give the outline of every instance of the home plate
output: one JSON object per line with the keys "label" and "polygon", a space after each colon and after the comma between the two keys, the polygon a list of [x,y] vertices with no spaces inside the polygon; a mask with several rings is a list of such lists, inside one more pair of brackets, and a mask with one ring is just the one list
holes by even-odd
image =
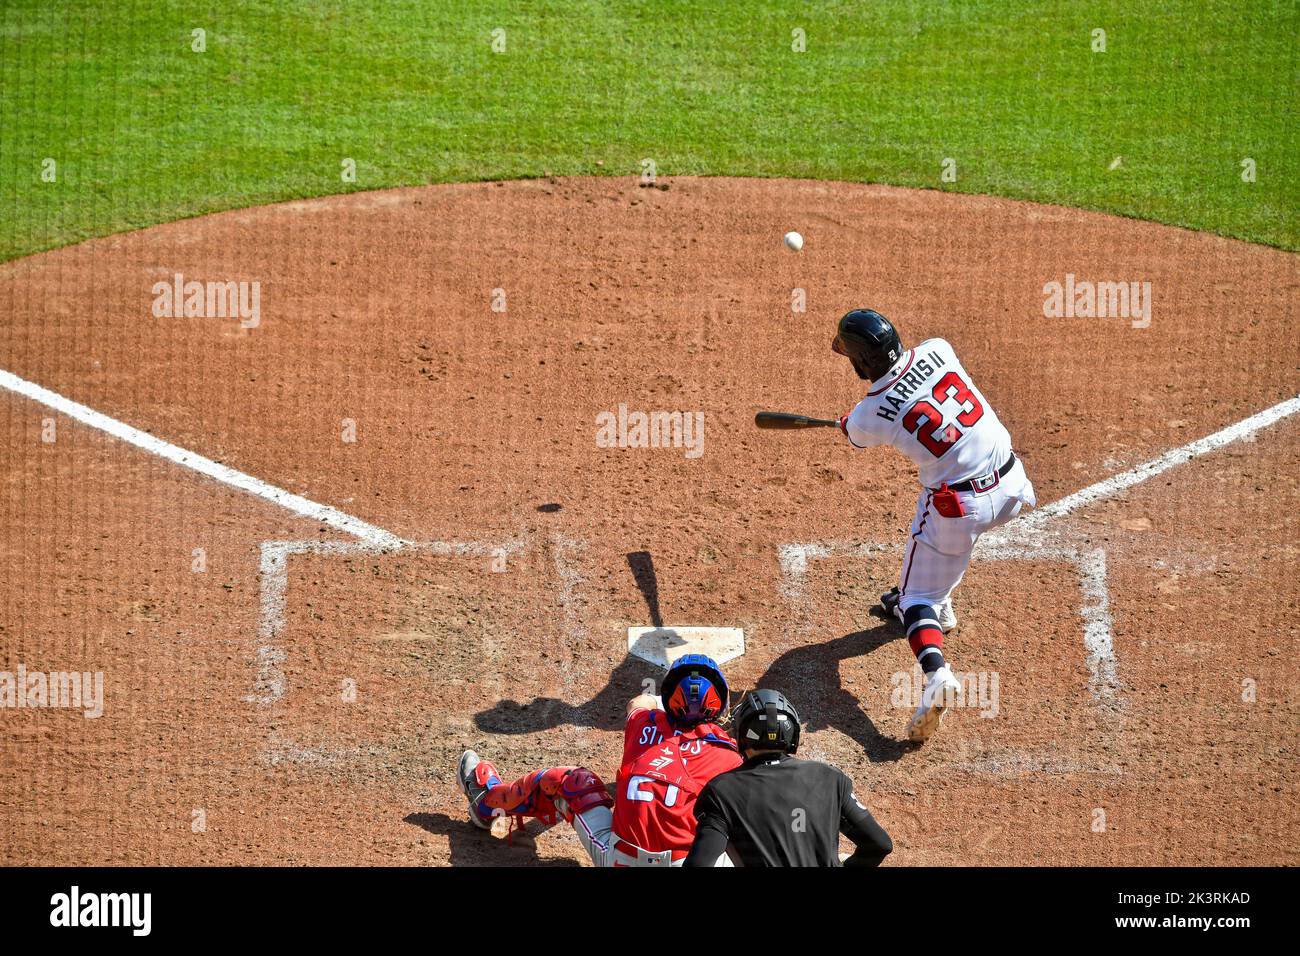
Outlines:
{"label": "home plate", "polygon": [[664,667],[681,655],[695,653],[707,655],[720,665],[744,654],[743,629],[733,627],[683,626],[679,627],[628,627],[627,644],[629,653],[648,662]]}

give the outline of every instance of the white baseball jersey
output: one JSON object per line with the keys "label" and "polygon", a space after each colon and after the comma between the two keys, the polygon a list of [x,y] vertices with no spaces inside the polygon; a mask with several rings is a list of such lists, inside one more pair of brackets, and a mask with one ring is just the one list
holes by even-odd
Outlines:
{"label": "white baseball jersey", "polygon": [[932,489],[996,472],[1011,454],[1011,437],[957,358],[951,345],[940,337],[924,341],[904,354],[886,375],[872,382],[870,391],[842,421],[843,430],[855,447],[864,448],[884,444],[892,445],[917,465],[921,484]]}

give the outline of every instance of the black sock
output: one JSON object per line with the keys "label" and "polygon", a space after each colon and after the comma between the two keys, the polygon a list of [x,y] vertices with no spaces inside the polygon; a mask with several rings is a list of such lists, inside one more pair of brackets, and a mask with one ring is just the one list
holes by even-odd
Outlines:
{"label": "black sock", "polygon": [[904,614],[904,626],[908,636],[909,643],[925,675],[929,675],[946,664],[942,651],[943,634],[938,625],[937,614],[932,606],[927,604],[921,604],[910,607]]}

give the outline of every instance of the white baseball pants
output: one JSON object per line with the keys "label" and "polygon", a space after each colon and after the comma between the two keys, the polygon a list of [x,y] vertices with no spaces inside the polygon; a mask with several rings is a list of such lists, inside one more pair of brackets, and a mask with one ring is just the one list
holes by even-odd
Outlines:
{"label": "white baseball pants", "polygon": [[[612,829],[613,812],[609,807],[594,807],[583,813],[574,816],[572,824],[580,842],[596,867],[612,867],[616,866],[633,867],[660,866],[681,867],[683,860],[671,861],[671,854],[646,854],[645,860],[630,856],[614,848],[615,838]],[[720,866],[733,866],[732,860],[724,854],[715,865]]]}
{"label": "white baseball pants", "polygon": [[933,491],[925,488],[920,495],[900,575],[900,607],[905,612],[914,605],[927,604],[936,608],[948,601],[966,571],[976,541],[983,532],[1007,523],[1018,515],[1024,506],[1034,507],[1036,503],[1034,489],[1024,470],[1023,464],[1018,458],[1013,467],[994,487],[982,492],[959,492],[965,514],[960,517],[943,517],[932,505]]}

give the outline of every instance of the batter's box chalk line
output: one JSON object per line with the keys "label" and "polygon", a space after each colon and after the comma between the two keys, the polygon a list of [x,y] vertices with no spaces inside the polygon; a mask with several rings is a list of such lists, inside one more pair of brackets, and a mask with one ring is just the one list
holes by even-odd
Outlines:
{"label": "batter's box chalk line", "polygon": [[[302,553],[341,554],[427,550],[435,554],[490,556],[524,547],[522,538],[493,544],[481,541],[414,543],[330,506],[315,502],[161,439],[0,368],[0,387],[142,450],[298,515],[359,539],[354,543],[310,541],[269,541],[262,543],[259,570],[261,600],[255,688],[247,700],[268,704],[285,695],[284,650],[276,643],[283,628],[289,556]],[[1299,396],[1286,400],[1219,431],[1060,499],[983,536],[976,550],[977,558],[1054,558],[1072,562],[1079,571],[1083,599],[1080,611],[1094,697],[1101,703],[1116,696],[1117,687],[1104,550],[1072,548],[1058,521],[1077,509],[1112,496],[1165,471],[1238,440],[1251,438],[1256,432],[1300,411]],[[887,545],[829,543],[780,545],[777,553],[783,574],[782,593],[791,600],[799,597],[809,561],[845,552],[865,556],[891,547]],[[569,553],[582,550],[582,543],[557,539],[553,551],[565,605],[566,635],[583,631],[575,595],[580,576],[567,562]]]}
{"label": "batter's box chalk line", "polygon": [[244,701],[258,704],[271,704],[282,698],[287,691],[285,675],[281,668],[287,656],[279,641],[284,630],[290,556],[303,554],[336,556],[414,554],[442,556],[478,557],[488,560],[505,559],[522,551],[527,543],[523,536],[497,542],[476,540],[457,541],[402,542],[394,546],[367,541],[343,542],[269,540],[262,542],[260,549],[258,646],[255,653],[256,674],[253,691]]}
{"label": "batter's box chalk line", "polygon": [[[1096,703],[1112,706],[1120,702],[1116,663],[1111,634],[1112,623],[1106,577],[1106,556],[1103,549],[1079,551],[1061,547],[990,547],[984,544],[985,534],[974,551],[974,560],[1031,560],[1060,561],[1072,564],[1078,573],[1081,587],[1080,615],[1083,622],[1083,638],[1090,675],[1089,690]],[[824,542],[809,544],[791,544],[780,546],[778,556],[783,575],[782,594],[793,603],[802,603],[804,579],[810,561],[835,557],[853,557],[864,558],[899,551],[898,546],[867,543]]]}
{"label": "batter's box chalk line", "polygon": [[[1095,702],[1104,708],[1104,713],[1114,715],[1122,702],[1114,646],[1105,549],[1075,546],[1063,520],[1079,509],[1112,497],[1163,472],[1232,443],[1252,438],[1256,433],[1300,411],[1300,395],[1284,401],[1207,436],[1174,449],[1129,470],[1119,473],[1035,510],[981,536],[974,551],[973,560],[1032,560],[1063,561],[1073,565],[1079,577],[1081,592],[1080,613],[1086,662],[1090,673],[1089,690]],[[782,575],[781,594],[795,605],[803,603],[805,578],[810,561],[840,556],[865,558],[899,549],[897,544],[828,541],[779,545],[778,560]]]}

